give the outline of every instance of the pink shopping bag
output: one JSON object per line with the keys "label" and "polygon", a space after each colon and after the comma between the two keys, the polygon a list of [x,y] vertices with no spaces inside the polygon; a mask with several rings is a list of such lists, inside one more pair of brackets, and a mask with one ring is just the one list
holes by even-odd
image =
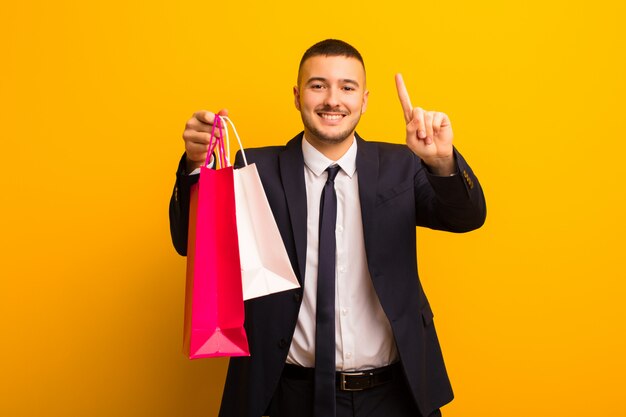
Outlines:
{"label": "pink shopping bag", "polygon": [[222,129],[222,120],[217,116],[207,158],[207,162],[215,149],[220,165],[220,169],[210,169],[205,165],[201,167],[199,182],[191,187],[187,263],[187,275],[185,305],[184,350],[190,359],[224,356],[249,356],[248,342],[244,327],[244,310],[235,205],[233,170],[228,161],[223,144],[223,133],[218,139],[216,129]]}

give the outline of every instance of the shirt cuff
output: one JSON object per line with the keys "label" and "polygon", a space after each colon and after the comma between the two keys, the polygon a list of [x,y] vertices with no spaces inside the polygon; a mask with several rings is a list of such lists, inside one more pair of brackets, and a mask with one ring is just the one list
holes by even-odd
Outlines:
{"label": "shirt cuff", "polygon": [[[209,164],[206,166],[211,169],[214,168],[215,163],[213,155],[212,154]],[[187,174],[188,176],[197,175],[200,173],[200,168],[195,168],[191,173]]]}

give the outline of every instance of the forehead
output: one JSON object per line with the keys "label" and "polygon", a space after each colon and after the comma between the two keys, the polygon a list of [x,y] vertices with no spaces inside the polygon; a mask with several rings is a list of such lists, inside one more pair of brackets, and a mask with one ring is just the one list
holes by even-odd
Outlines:
{"label": "forehead", "polygon": [[365,80],[365,71],[363,66],[359,60],[355,58],[343,56],[329,56],[319,55],[308,58],[302,65],[300,72],[300,81],[305,82],[311,78],[324,78],[330,80],[337,80],[348,79],[357,81],[359,84],[363,84]]}

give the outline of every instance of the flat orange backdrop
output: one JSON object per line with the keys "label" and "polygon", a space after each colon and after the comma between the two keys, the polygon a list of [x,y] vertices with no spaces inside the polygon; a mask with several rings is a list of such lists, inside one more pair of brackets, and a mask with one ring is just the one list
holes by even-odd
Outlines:
{"label": "flat orange backdrop", "polygon": [[358,131],[366,138],[402,142],[405,129],[392,75],[402,71],[415,105],[448,112],[455,128],[455,142],[480,177],[488,198],[488,221],[481,230],[464,236],[417,230],[421,275],[432,305],[457,399],[443,410],[446,416],[625,416],[623,395],[626,370],[625,194],[622,163],[625,141],[626,55],[624,51],[626,8],[624,1],[405,1],[386,3],[349,0],[337,3],[162,1],[54,2],[28,1],[3,4],[0,20],[1,229],[0,298],[0,416],[215,416],[224,378],[225,360],[190,361],[181,354],[185,261],[174,252],[168,232],[167,205],[183,143],[180,137],[186,121],[194,110],[228,108],[247,147],[284,143],[302,128],[291,93],[301,53],[314,42],[331,36],[347,40],[361,50],[367,63],[370,104]]}

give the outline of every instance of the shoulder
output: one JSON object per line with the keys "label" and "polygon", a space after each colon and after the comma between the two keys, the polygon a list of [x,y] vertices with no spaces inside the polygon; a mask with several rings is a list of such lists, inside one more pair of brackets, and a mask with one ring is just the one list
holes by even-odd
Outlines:
{"label": "shoulder", "polygon": [[[281,160],[287,160],[291,162],[295,161],[297,162],[302,159],[301,140],[303,134],[301,133],[290,140],[284,145],[249,148],[244,149],[247,164],[255,164],[262,180],[280,176],[280,172]],[[240,150],[236,155],[235,167],[240,168],[244,166],[243,154]]]}
{"label": "shoulder", "polygon": [[369,161],[376,161],[382,173],[390,170],[394,172],[399,172],[414,171],[421,169],[421,160],[404,144],[376,141],[365,140],[359,137],[359,153]]}
{"label": "shoulder", "polygon": [[255,164],[260,174],[268,174],[272,175],[278,173],[279,160],[279,156],[284,150],[285,146],[267,146],[269,147],[248,148],[244,149],[245,159],[245,164],[243,155],[241,151],[238,151],[235,160],[235,168],[242,168],[247,164]]}
{"label": "shoulder", "polygon": [[379,154],[379,156],[387,158],[390,157],[414,159],[415,157],[414,153],[403,143],[397,143],[382,141],[367,140],[357,134],[357,145],[367,151],[371,151],[373,150]]}
{"label": "shoulder", "polygon": [[416,158],[415,154],[404,144],[391,143],[385,142],[368,142],[374,144],[378,149],[379,155],[381,159],[398,159],[398,158],[410,160],[415,160]]}

